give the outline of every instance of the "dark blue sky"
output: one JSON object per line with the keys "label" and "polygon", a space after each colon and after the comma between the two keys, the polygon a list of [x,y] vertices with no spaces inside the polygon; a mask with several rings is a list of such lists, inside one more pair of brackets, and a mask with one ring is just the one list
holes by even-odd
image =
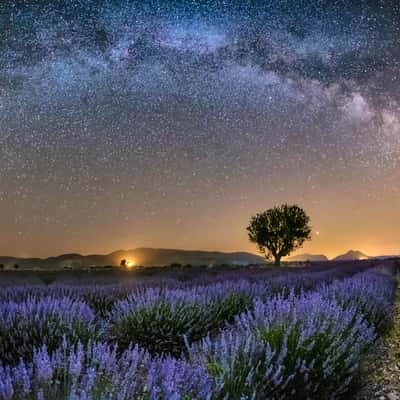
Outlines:
{"label": "dark blue sky", "polygon": [[244,226],[252,213],[284,201],[297,202],[308,210],[318,234],[305,250],[332,253],[358,246],[368,252],[400,252],[397,239],[400,234],[400,94],[399,5],[395,2],[332,2],[325,1],[239,2],[17,1],[0,4],[0,222],[4,232],[0,237],[0,254],[43,255],[66,251],[99,252],[122,247],[151,246],[232,250],[253,248],[247,242]]}

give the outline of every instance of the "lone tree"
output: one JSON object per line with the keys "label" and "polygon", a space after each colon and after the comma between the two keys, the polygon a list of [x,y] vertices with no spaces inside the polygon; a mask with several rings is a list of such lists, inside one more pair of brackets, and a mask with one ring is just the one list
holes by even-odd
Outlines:
{"label": "lone tree", "polygon": [[247,229],[250,241],[257,244],[261,253],[263,253],[267,259],[274,258],[275,266],[280,266],[280,261],[282,257],[287,256],[294,250],[301,247],[306,240],[310,240],[311,236],[311,228],[309,225],[309,218],[303,209],[296,205],[283,204],[252,216],[249,225]]}

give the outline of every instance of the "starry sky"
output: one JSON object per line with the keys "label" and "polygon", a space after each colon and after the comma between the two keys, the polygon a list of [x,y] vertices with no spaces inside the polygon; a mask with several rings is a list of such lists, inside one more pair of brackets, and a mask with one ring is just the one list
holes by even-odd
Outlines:
{"label": "starry sky", "polygon": [[313,239],[302,250],[332,256],[354,247],[370,254],[400,254],[400,4],[396,1],[183,1],[42,0],[2,1],[0,7],[0,254],[20,256],[47,256],[65,252],[100,253],[141,246],[232,251],[237,250],[257,251],[247,238],[245,228],[252,214],[283,202],[296,203],[304,207],[312,219]]}

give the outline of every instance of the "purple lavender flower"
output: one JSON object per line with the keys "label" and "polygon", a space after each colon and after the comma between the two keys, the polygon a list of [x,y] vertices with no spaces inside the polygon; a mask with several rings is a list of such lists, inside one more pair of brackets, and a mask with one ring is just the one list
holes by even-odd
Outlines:
{"label": "purple lavender flower", "polygon": [[[109,285],[99,288],[66,284],[4,290],[0,294],[0,400],[57,399],[64,400],[173,400],[230,398],[234,400],[336,398],[347,391],[368,347],[373,343],[376,335],[392,317],[392,301],[395,287],[390,268],[372,268],[373,261],[355,268],[330,268],[326,270],[298,272],[260,273],[221,274],[215,283],[203,277],[201,284],[175,282],[172,278],[161,285],[153,281],[145,284]],[[121,329],[118,340],[126,340],[122,349],[105,342],[116,337],[98,335],[99,327],[113,333],[112,328]],[[154,355],[148,352],[161,344],[168,349],[178,343],[177,357]],[[96,313],[87,304],[95,306]]]}
{"label": "purple lavender flower", "polygon": [[[220,397],[226,396],[231,399],[249,398],[262,399],[281,399],[334,398],[346,392],[365,351],[375,339],[375,329],[365,319],[359,308],[351,300],[351,291],[348,296],[349,302],[344,304],[327,295],[330,286],[320,288],[313,292],[307,292],[296,295],[294,289],[284,296],[279,295],[265,301],[255,300],[253,309],[240,314],[236,319],[234,324],[229,326],[216,338],[208,337],[189,348],[189,357],[195,365],[204,365],[216,381]],[[361,288],[363,284],[370,288],[370,294],[376,293],[371,288],[378,290],[381,285],[368,286],[371,276],[356,276],[350,280]],[[337,284],[343,284],[343,291],[353,286],[346,280]],[[355,291],[353,301],[357,300],[359,291]],[[388,296],[392,291],[386,291]]]}
{"label": "purple lavender flower", "polygon": [[19,303],[11,301],[0,303],[0,348],[1,360],[7,363],[16,364],[20,358],[29,359],[33,357],[33,348],[45,345],[50,352],[61,344],[62,338],[66,336],[75,343],[79,340],[86,341],[96,334],[94,313],[85,303],[65,297],[60,299],[48,297],[38,298],[30,297]]}
{"label": "purple lavender flower", "polygon": [[[10,400],[21,400],[33,398],[49,398],[72,399],[129,400],[142,398],[167,400],[172,399],[182,400],[189,399],[198,400],[209,399],[214,390],[213,381],[202,367],[192,365],[183,359],[165,358],[151,358],[147,352],[137,347],[129,349],[122,353],[120,357],[116,357],[116,348],[101,344],[89,344],[86,350],[79,344],[67,352],[61,347],[50,355],[45,347],[35,351],[35,356],[31,363],[22,363],[18,370],[0,367],[0,398]],[[24,383],[28,376],[29,386]]]}

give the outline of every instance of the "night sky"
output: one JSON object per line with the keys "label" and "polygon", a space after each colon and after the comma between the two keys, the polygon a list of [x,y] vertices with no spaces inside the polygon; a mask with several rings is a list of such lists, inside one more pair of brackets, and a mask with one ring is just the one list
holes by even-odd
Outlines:
{"label": "night sky", "polygon": [[66,252],[99,253],[140,246],[216,250],[257,250],[248,240],[245,228],[252,214],[283,202],[297,203],[305,208],[311,218],[314,239],[302,250],[332,256],[352,248],[371,254],[400,254],[400,4],[396,1],[264,1],[256,2],[140,1],[3,1],[0,5],[0,255],[45,256]]}

